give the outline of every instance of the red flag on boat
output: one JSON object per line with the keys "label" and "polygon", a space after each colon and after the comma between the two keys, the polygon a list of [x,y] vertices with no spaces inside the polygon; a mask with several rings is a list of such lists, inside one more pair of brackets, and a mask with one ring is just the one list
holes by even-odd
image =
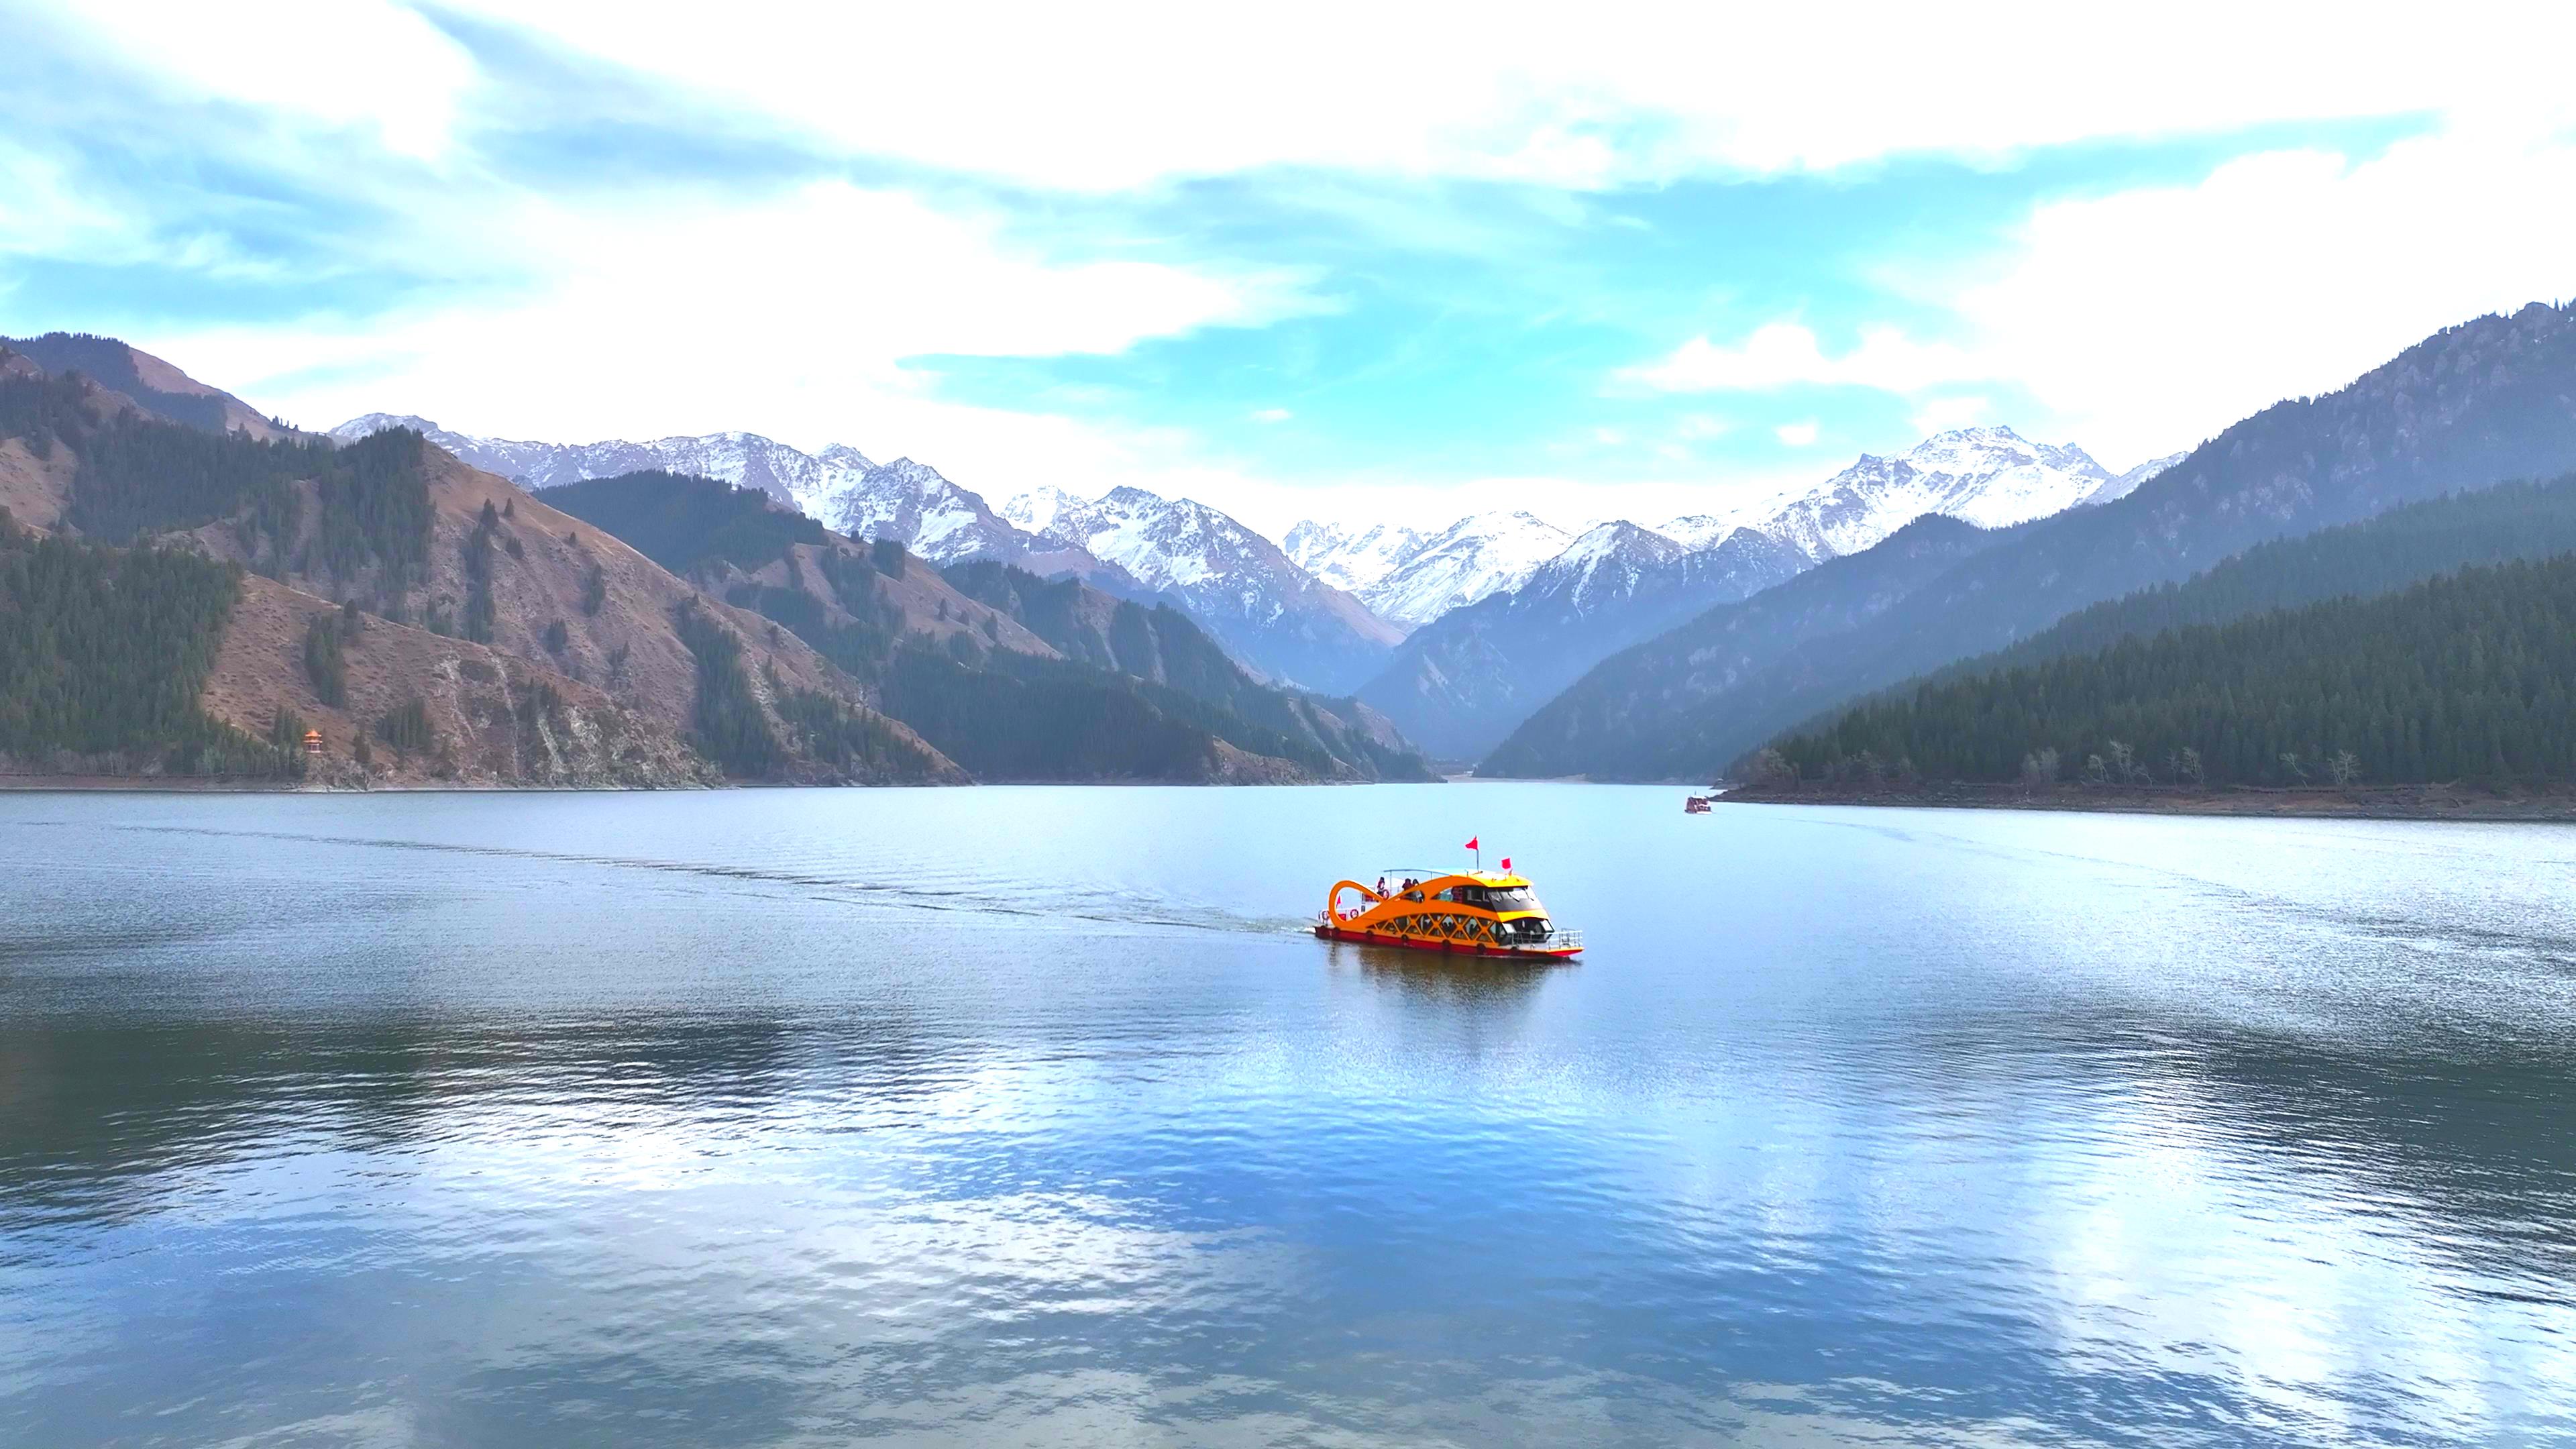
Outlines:
{"label": "red flag on boat", "polygon": [[1463,848],[1474,850],[1479,848],[1480,837],[1472,837]]}
{"label": "red flag on boat", "polygon": [[1503,872],[1508,873],[1511,868],[1511,861],[1509,857],[1502,857],[1500,863],[1500,867]]}

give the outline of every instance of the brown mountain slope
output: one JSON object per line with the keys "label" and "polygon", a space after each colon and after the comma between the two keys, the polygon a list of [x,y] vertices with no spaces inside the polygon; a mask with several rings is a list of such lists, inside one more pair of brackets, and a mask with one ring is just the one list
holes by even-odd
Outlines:
{"label": "brown mountain slope", "polygon": [[67,450],[54,449],[47,458],[39,458],[23,439],[0,439],[0,508],[6,508],[20,524],[40,529],[51,529],[57,523],[68,495],[74,460]]}
{"label": "brown mountain slope", "polygon": [[193,379],[175,365],[114,338],[57,332],[28,338],[0,340],[50,374],[79,371],[95,385],[120,395],[154,416],[209,431],[240,432],[262,441],[291,435],[253,407],[233,395]]}
{"label": "brown mountain slope", "polygon": [[[963,781],[963,772],[904,725],[874,712],[857,685],[793,635],[759,617],[692,588],[617,539],[547,506],[495,475],[472,469],[441,449],[416,442],[431,509],[425,567],[398,596],[379,593],[383,569],[357,570],[344,577],[310,562],[318,509],[307,509],[299,547],[277,551],[307,557],[308,569],[287,576],[297,586],[453,632],[467,630],[479,592],[489,592],[489,647],[597,688],[661,730],[683,737],[696,730],[699,665],[676,623],[679,609],[693,608],[741,647],[745,682],[784,759],[770,777],[795,784],[852,781]],[[874,762],[835,761],[817,756],[781,712],[798,694],[828,698],[889,736],[897,758]],[[256,553],[231,520],[192,531],[206,551],[250,563]],[[473,575],[478,554],[488,577],[480,591]]]}
{"label": "brown mountain slope", "polygon": [[[905,726],[870,710],[858,685],[785,630],[696,591],[623,544],[404,434],[337,451],[292,440],[273,444],[138,416],[130,399],[68,377],[32,378],[0,376],[19,435],[0,445],[0,500],[21,523],[113,544],[176,540],[325,601],[349,600],[395,624],[426,627],[387,635],[391,694],[454,702],[456,769],[516,784],[617,776],[607,756],[536,767],[463,723],[491,710],[471,684],[523,691],[543,683],[564,701],[604,699],[632,718],[643,773],[677,780],[657,741],[686,741],[737,777],[799,783],[963,781],[964,773]],[[217,716],[264,727],[278,702],[277,659],[300,666],[301,642],[254,635],[218,679]],[[391,643],[453,634],[533,669],[458,682],[468,654]],[[244,624],[261,623],[267,589],[245,590]]]}
{"label": "brown mountain slope", "polygon": [[[252,574],[224,631],[221,650],[199,703],[209,715],[256,736],[267,736],[282,710],[321,734],[324,748],[310,778],[334,784],[449,784],[635,788],[720,784],[720,773],[665,728],[592,687],[487,647],[362,615],[339,651],[345,678],[340,706],[324,704],[305,662],[308,636],[318,620],[335,635],[342,627],[343,612],[324,600]],[[415,700],[422,705],[432,744],[398,751],[374,727]]]}
{"label": "brown mountain slope", "polygon": [[[853,541],[828,533],[824,543],[791,545],[792,566],[785,557],[747,574],[730,566],[722,570],[728,589],[734,581],[797,589],[818,601],[834,624],[854,623],[870,601],[842,598],[842,585],[859,578],[866,581],[877,613],[897,633],[947,647],[951,636],[964,633],[992,646],[1042,658],[1063,658],[1052,646],[1011,617],[969,599],[953,587],[933,564],[906,553],[891,576],[867,561],[870,551]],[[827,569],[824,554],[831,553],[843,566]]]}
{"label": "brown mountain slope", "polygon": [[869,689],[871,699],[981,778],[1025,780],[1421,779],[1428,769],[1405,744],[1349,705],[1270,685],[1251,676],[1184,614],[1117,599],[1074,579],[1049,581],[992,561],[934,569],[893,542],[848,539],[754,491],[703,478],[651,470],[548,488],[537,495],[544,502],[622,537],[657,563],[714,596],[759,613],[802,638]]}

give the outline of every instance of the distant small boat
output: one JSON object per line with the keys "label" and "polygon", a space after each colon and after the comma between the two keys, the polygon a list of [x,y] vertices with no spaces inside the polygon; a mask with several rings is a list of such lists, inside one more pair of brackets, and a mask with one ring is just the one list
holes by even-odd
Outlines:
{"label": "distant small boat", "polygon": [[1709,813],[1712,805],[1711,797],[1694,795],[1686,797],[1684,813],[1691,814]]}
{"label": "distant small boat", "polygon": [[[1399,882],[1383,892],[1347,879],[1335,884],[1313,930],[1319,938],[1450,954],[1531,959],[1569,959],[1584,950],[1581,932],[1556,928],[1526,878],[1508,873],[1465,872],[1444,874],[1398,869],[1381,878]],[[1357,898],[1345,906],[1345,892]]]}

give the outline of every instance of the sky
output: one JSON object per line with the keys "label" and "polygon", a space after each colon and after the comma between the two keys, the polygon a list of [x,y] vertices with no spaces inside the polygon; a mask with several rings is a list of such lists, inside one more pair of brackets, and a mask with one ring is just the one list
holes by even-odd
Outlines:
{"label": "sky", "polygon": [[1723,510],[1970,423],[2083,446],[2113,470],[2192,445],[2277,399],[2331,390],[2444,325],[2576,293],[2576,6],[1539,6],[665,6],[554,1],[0,4],[0,334],[64,329],[118,335],[303,427],[386,410],[485,435],[573,442],[732,430],[921,460],[996,501],[1043,484],[1091,495],[1123,483],[1201,499],[1275,533],[1302,516],[1441,524],[1465,512],[1522,507],[1562,524]]}

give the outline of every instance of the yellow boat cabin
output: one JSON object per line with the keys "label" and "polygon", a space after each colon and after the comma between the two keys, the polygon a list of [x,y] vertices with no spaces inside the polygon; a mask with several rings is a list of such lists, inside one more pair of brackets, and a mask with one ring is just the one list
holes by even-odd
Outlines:
{"label": "yellow boat cabin", "polygon": [[1581,933],[1557,928],[1526,878],[1514,874],[1477,871],[1450,873],[1399,868],[1380,877],[1374,886],[1347,879],[1335,884],[1314,930],[1319,938],[1456,954],[1498,957],[1567,959],[1583,951]]}

